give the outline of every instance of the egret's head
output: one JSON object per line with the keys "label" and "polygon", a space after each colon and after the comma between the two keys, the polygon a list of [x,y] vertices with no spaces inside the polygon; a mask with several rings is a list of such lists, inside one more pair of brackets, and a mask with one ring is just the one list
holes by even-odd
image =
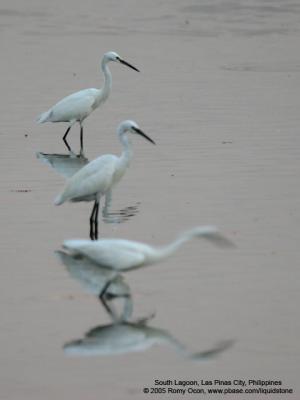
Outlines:
{"label": "egret's head", "polygon": [[135,67],[124,60],[115,52],[111,51],[106,53],[105,52],[103,59],[107,62],[111,61],[118,62],[131,68],[139,72],[139,70]]}
{"label": "egret's head", "polygon": [[118,130],[119,135],[121,135],[127,132],[130,132],[134,134],[138,134],[140,135],[149,141],[153,144],[155,144],[155,142],[142,131],[139,127],[137,123],[131,120],[127,120],[125,121],[124,121],[119,125]]}
{"label": "egret's head", "polygon": [[104,58],[108,61],[113,61],[117,62],[120,57],[116,52],[111,51],[109,52],[108,52],[104,54]]}

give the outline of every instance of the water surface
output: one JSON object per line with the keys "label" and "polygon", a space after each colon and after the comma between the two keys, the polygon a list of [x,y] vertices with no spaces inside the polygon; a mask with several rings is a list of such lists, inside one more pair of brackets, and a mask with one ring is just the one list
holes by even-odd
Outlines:
{"label": "water surface", "polygon": [[[299,389],[299,269],[298,265],[299,219],[299,78],[300,66],[299,43],[299,3],[290,1],[168,1],[86,2],[29,0],[25,2],[4,0],[0,6],[1,89],[1,191],[2,263],[0,285],[1,329],[1,396],[6,399],[125,399],[142,397],[142,386],[150,387],[155,379],[240,378],[282,379],[284,387]],[[62,140],[65,126],[58,124],[35,125],[35,117],[65,95],[79,89],[101,85],[100,60],[103,53],[113,49],[142,70],[140,74],[112,64],[113,90],[106,104],[90,116],[85,125],[85,151],[89,160],[101,154],[122,152],[114,130],[122,119],[133,119],[158,143],[154,150],[137,138],[134,142],[135,155],[128,172],[113,193],[113,211],[138,204],[139,213],[121,224],[100,224],[101,235],[108,237],[121,237],[153,244],[163,244],[173,239],[179,231],[200,224],[215,224],[237,244],[235,251],[218,250],[202,242],[191,242],[165,263],[127,274],[126,278],[133,294],[135,316],[140,317],[156,312],[155,325],[170,332],[192,349],[205,349],[222,339],[236,338],[236,345],[215,360],[200,364],[186,360],[166,347],[154,347],[144,352],[113,357],[69,358],[63,352],[63,344],[74,338],[83,337],[87,328],[111,322],[94,295],[84,292],[78,283],[72,280],[54,255],[64,239],[78,237],[86,238],[90,204],[71,204],[55,207],[52,202],[64,184],[64,178],[36,158],[36,152],[59,154],[65,151]],[[79,130],[74,127],[69,136],[73,149],[79,150]]]}

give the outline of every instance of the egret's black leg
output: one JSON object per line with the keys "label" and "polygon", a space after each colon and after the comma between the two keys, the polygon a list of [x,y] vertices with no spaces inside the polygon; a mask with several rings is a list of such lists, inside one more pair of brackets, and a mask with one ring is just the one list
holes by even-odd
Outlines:
{"label": "egret's black leg", "polygon": [[117,315],[111,305],[110,307],[106,299],[106,293],[109,287],[112,283],[114,279],[111,279],[107,281],[103,288],[98,297],[103,306],[112,319],[112,320],[116,322],[118,318],[117,319]]}
{"label": "egret's black leg", "polygon": [[94,220],[95,224],[94,239],[97,240],[98,238],[98,220],[99,206],[99,202],[96,202],[96,208]]}
{"label": "egret's black leg", "polygon": [[130,294],[126,295],[125,294],[120,296],[116,295],[117,296],[112,296],[112,298],[124,298],[125,300],[124,305],[123,303],[123,308],[119,314],[113,306],[114,305],[107,302],[111,299],[108,299],[109,295],[105,294],[103,297],[99,297],[100,301],[112,319],[114,323],[121,323],[125,322],[126,323],[130,318],[132,314],[133,310],[133,305],[132,298]]}
{"label": "egret's black leg", "polygon": [[93,222],[90,218],[90,239],[93,240],[94,240],[93,229]]}
{"label": "egret's black leg", "polygon": [[132,295],[126,293],[118,295],[116,294],[109,293],[105,294],[105,299],[110,301],[117,298],[128,298]]}
{"label": "egret's black leg", "polygon": [[113,321],[116,321],[117,319],[117,318],[114,311],[113,310],[108,304],[105,299],[103,296],[102,298],[99,294],[99,299],[101,303]]}
{"label": "egret's black leg", "polygon": [[80,123],[80,154],[83,154],[83,127]]}
{"label": "egret's black leg", "polygon": [[63,137],[63,140],[66,146],[71,153],[71,148],[68,143],[66,139],[69,132],[71,128],[71,126],[69,126]]}
{"label": "egret's black leg", "polygon": [[99,298],[104,298],[105,295],[109,287],[112,283],[115,280],[113,279],[107,281],[99,295]]}
{"label": "egret's black leg", "polygon": [[97,205],[97,201],[95,201],[90,218],[90,239],[93,240],[95,239],[94,226],[94,216],[96,211]]}
{"label": "egret's black leg", "polygon": [[119,317],[118,313],[113,306],[113,304],[110,305],[106,299],[106,295],[102,296],[99,296],[99,299],[101,303],[111,318],[114,323],[119,323],[127,320],[126,319],[125,317],[123,320],[123,315],[124,311]]}

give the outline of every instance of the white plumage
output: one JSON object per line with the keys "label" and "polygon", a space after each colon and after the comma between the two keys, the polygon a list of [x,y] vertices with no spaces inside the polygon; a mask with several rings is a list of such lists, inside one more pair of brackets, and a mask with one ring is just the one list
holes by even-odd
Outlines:
{"label": "white plumage", "polygon": [[63,137],[64,142],[69,150],[72,151],[66,139],[71,128],[77,121],[80,125],[81,153],[83,150],[83,128],[82,123],[89,115],[93,111],[101,105],[108,97],[110,93],[112,85],[112,77],[108,65],[109,61],[119,62],[137,71],[139,70],[124,60],[116,53],[111,51],[104,54],[101,64],[101,67],[104,74],[104,85],[101,89],[91,88],[78,91],[66,97],[61,100],[48,110],[37,117],[37,123],[54,122],[68,122],[69,124],[68,128]]}
{"label": "white plumage", "polygon": [[[101,89],[90,88],[82,90],[65,97],[57,103],[51,108],[47,111],[41,114],[37,119],[37,123],[52,122],[71,122],[82,121],[98,106],[105,101],[109,94],[105,97],[101,95]],[[97,103],[97,99],[101,96],[100,102],[99,100]]]}
{"label": "white plumage", "polygon": [[127,168],[132,157],[132,146],[125,132],[129,132],[141,135],[152,143],[154,143],[153,140],[143,133],[134,121],[127,120],[122,122],[117,129],[119,139],[123,147],[123,151],[120,157],[113,155],[104,155],[90,162],[71,177],[68,181],[64,190],[55,200],[55,205],[60,205],[67,201],[75,202],[80,201],[89,201],[94,200],[95,202],[90,220],[91,224],[90,235],[91,239],[97,238],[98,232],[97,223],[98,219],[99,203],[101,196],[106,195],[110,196],[111,190],[116,183],[122,178]]}
{"label": "white plumage", "polygon": [[[55,205],[60,205],[67,201],[77,202],[78,201],[86,201],[95,200],[95,197],[98,193],[100,196],[105,194],[113,185],[117,183],[117,177],[121,178],[121,174],[117,174],[114,176],[115,172],[119,169],[119,157],[112,155],[104,155],[92,161],[85,166],[72,176],[68,181],[64,191],[55,199]],[[125,168],[124,171],[122,169],[123,175],[125,172]]]}
{"label": "white plumage", "polygon": [[104,239],[93,241],[81,239],[67,240],[63,243],[63,247],[68,250],[71,254],[83,255],[103,267],[109,268],[120,271],[125,271],[157,263],[168,257],[172,254],[184,243],[194,238],[198,237],[206,239],[216,245],[223,247],[233,247],[232,242],[218,232],[217,228],[213,226],[200,226],[181,234],[175,241],[168,245],[163,247],[153,247],[143,243],[120,239]]}

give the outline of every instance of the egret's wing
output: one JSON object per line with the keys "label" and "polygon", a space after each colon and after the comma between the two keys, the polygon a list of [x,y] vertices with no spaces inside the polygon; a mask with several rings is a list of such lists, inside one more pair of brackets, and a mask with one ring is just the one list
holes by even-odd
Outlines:
{"label": "egret's wing", "polygon": [[125,270],[137,267],[145,261],[145,256],[143,252],[131,249],[129,249],[116,241],[113,240],[109,241],[94,241],[96,242],[85,240],[68,240],[64,242],[64,247],[69,250],[78,254],[84,255],[98,264],[104,267],[120,270]]}
{"label": "egret's wing", "polygon": [[95,94],[92,89],[87,89],[74,93],[64,98],[53,106],[50,112],[49,116],[49,120],[53,122],[58,122],[76,120],[80,119],[85,117],[91,113],[93,109],[93,105],[95,101]]}
{"label": "egret's wing", "polygon": [[79,198],[83,198],[98,193],[102,193],[106,192],[112,183],[117,157],[110,155],[105,155],[89,163],[70,178],[61,197],[62,197],[64,201]]}
{"label": "egret's wing", "polygon": [[145,257],[143,253],[139,253],[135,252],[125,249],[121,252],[115,251],[110,250],[112,249],[103,249],[97,252],[97,254],[93,254],[90,256],[92,260],[104,266],[118,270],[126,270],[138,267],[145,261]]}

